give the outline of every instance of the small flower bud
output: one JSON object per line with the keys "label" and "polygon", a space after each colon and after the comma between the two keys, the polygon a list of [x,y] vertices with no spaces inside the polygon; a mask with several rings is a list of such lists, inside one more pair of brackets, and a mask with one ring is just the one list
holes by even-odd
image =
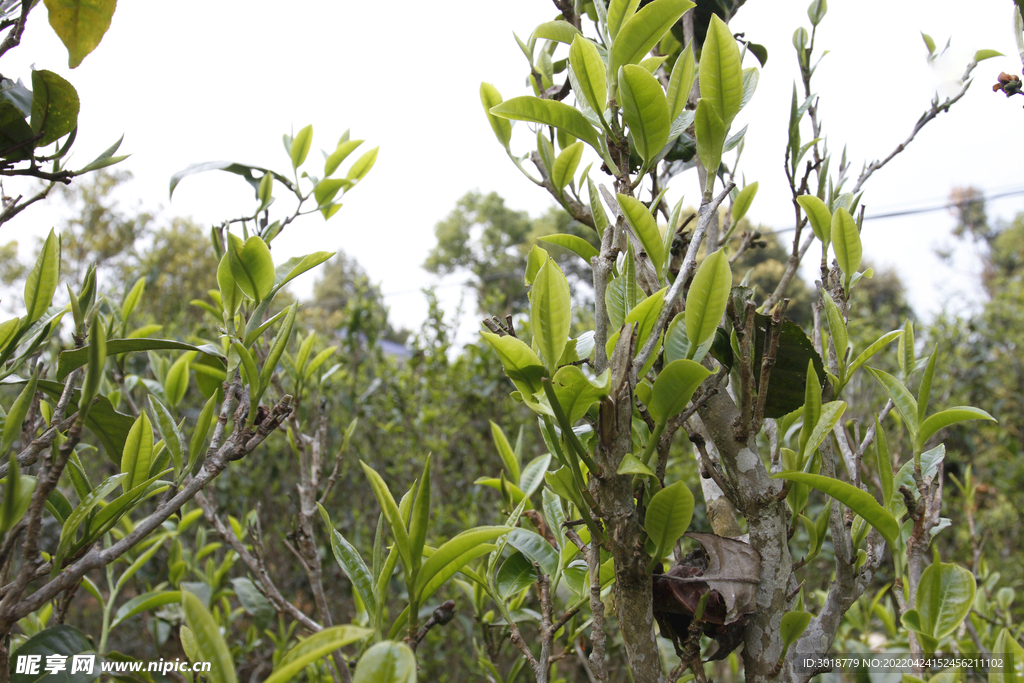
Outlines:
{"label": "small flower bud", "polygon": [[434,610],[432,617],[438,625],[446,625],[455,617],[455,602],[452,600],[448,600]]}

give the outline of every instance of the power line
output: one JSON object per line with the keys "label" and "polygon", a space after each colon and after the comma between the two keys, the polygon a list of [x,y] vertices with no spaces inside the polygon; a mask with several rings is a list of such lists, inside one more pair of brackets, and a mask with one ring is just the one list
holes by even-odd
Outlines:
{"label": "power line", "polygon": [[[865,215],[864,220],[878,220],[933,212],[955,208],[967,204],[982,203],[1001,198],[1024,195],[1024,187],[1017,188],[979,197],[918,208],[892,211],[879,214]],[[468,279],[462,282],[448,283],[433,286],[433,289],[444,289],[454,287],[470,287],[476,285],[476,280]],[[518,274],[517,272],[499,272],[485,274],[480,279],[484,281],[500,279]],[[398,296],[422,291],[426,287],[419,287],[383,293],[383,297]],[[762,235],[772,235],[793,232],[796,228],[786,228],[770,231],[763,231]]]}

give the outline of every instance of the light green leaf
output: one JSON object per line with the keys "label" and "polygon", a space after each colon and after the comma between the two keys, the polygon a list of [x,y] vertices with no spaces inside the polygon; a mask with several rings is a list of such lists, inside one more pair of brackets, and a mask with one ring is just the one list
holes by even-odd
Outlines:
{"label": "light green leaf", "polygon": [[829,292],[822,290],[822,297],[830,332],[838,361],[841,376],[845,367],[847,354],[849,346],[849,337],[844,319],[837,305]]}
{"label": "light green leaf", "polygon": [[655,219],[648,208],[637,199],[623,194],[617,194],[618,203],[630,224],[634,229],[650,260],[655,269],[660,271],[666,259],[666,253],[662,236]]}
{"label": "light green leaf", "polygon": [[237,285],[247,297],[259,303],[269,295],[275,284],[275,270],[269,248],[264,240],[257,236],[251,236],[244,243],[235,235],[229,234],[227,251],[232,275]]}
{"label": "light green leaf", "polygon": [[369,614],[376,614],[376,598],[372,576],[359,553],[334,527],[326,510],[318,502],[317,506],[323,520],[329,531],[332,551],[338,564],[350,581],[364,604]]}
{"label": "light green leaf", "polygon": [[585,240],[575,235],[567,234],[554,234],[545,236],[539,238],[539,240],[556,245],[569,250],[581,257],[589,266],[590,259],[599,255],[599,251],[595,247]]}
{"label": "light green leaf", "polygon": [[545,100],[531,96],[519,96],[511,99],[491,108],[490,113],[506,119],[521,120],[550,125],[586,142],[599,152],[601,147],[596,131],[580,111],[569,105],[553,100]]}
{"label": "light green leaf", "polygon": [[287,652],[274,669],[272,674],[263,683],[286,683],[296,678],[306,667],[342,647],[365,639],[374,633],[369,629],[348,625],[330,627],[309,636]]}
{"label": "light green leaf", "polygon": [[567,44],[571,44],[575,38],[581,35],[580,31],[574,26],[568,22],[563,20],[556,20],[541,24],[533,31],[533,39],[545,39]]}
{"label": "light green leaf", "polygon": [[572,70],[582,91],[582,97],[598,115],[602,116],[606,108],[607,98],[606,68],[596,44],[581,35],[575,37],[570,48],[569,59]]}
{"label": "light green leaf", "polygon": [[491,113],[491,109],[501,104],[503,101],[499,91],[490,83],[482,82],[480,88],[480,95],[485,113],[493,131],[498,140],[507,151],[508,151],[511,137],[511,125],[506,118],[499,117]]}
{"label": "light green leaf", "polygon": [[278,290],[293,279],[330,259],[336,252],[319,251],[300,257],[294,257],[286,261],[275,269],[274,290]]}
{"label": "light green leaf", "polygon": [[287,347],[294,325],[295,316],[297,312],[298,302],[294,302],[288,309],[279,329],[268,351],[264,365],[259,376],[260,394],[268,387],[275,372],[286,347]]}
{"label": "light green leaf", "polygon": [[830,477],[802,472],[789,471],[772,475],[772,478],[781,478],[810,486],[823,492],[844,504],[859,515],[880,532],[891,548],[896,548],[896,540],[900,532],[898,521],[868,493],[845,482]]}
{"label": "light green leaf", "polygon": [[595,185],[588,175],[587,177],[588,191],[588,200],[595,223],[596,228],[599,235],[603,235],[604,229],[608,226],[609,222],[606,214],[602,205],[601,200]]}
{"label": "light green leaf", "polygon": [[905,324],[903,336],[900,338],[898,346],[898,361],[900,368],[902,380],[907,380],[913,372],[916,365],[914,332],[912,320],[908,319]]}
{"label": "light green leaf", "polygon": [[525,466],[519,479],[519,487],[525,496],[530,496],[543,484],[544,478],[544,474],[548,469],[552,457],[550,453],[546,453],[533,459]]}
{"label": "light green leaf", "polygon": [[566,366],[559,369],[552,379],[552,384],[558,401],[569,421],[572,425],[583,418],[593,404],[602,400],[608,395],[610,386],[610,374],[607,370],[593,380],[588,377],[577,366]]}
{"label": "light green leaf", "polygon": [[716,15],[712,15],[703,47],[699,67],[699,78],[702,100],[706,99],[727,130],[739,111],[743,92],[743,74],[738,46],[727,24]]}
{"label": "light green leaf", "polygon": [[509,532],[507,541],[509,545],[517,549],[533,562],[540,566],[541,570],[550,577],[554,577],[559,567],[559,559],[558,554],[546,540],[535,532],[521,528],[517,528]]}
{"label": "light green leaf", "polygon": [[630,19],[635,13],[640,0],[610,0],[607,9],[607,24],[609,36],[614,40],[624,23]]}
{"label": "light green leaf", "polygon": [[371,468],[364,462],[360,461],[363,470],[368,479],[372,489],[393,536],[403,563],[410,572],[413,565],[411,555],[411,544],[403,518],[393,497],[385,482],[376,471]]}
{"label": "light green leaf", "polygon": [[121,311],[121,317],[125,322],[130,317],[140,301],[145,288],[146,281],[146,277],[139,277],[136,281],[131,289],[125,297],[122,304]]}
{"label": "light green leaf", "polygon": [[930,437],[938,431],[950,425],[969,420],[981,420],[996,421],[996,419],[984,410],[968,406],[958,406],[938,412],[925,419],[921,425],[917,438],[917,449],[921,449]]}
{"label": "light green leaf", "polygon": [[357,159],[352,165],[346,175],[346,180],[357,182],[362,180],[374,166],[378,156],[379,150],[379,146],[366,152]]}
{"label": "light green leaf", "polygon": [[806,458],[812,454],[828,437],[844,413],[846,406],[844,401],[833,401],[822,405],[820,409],[820,416],[810,433],[802,454]]}
{"label": "light green leaf", "polygon": [[830,242],[833,217],[825,203],[817,197],[812,195],[801,195],[795,199],[807,215],[813,231],[818,240],[827,246]]}
{"label": "light green leaf", "polygon": [[313,132],[312,125],[310,124],[301,129],[295,136],[292,141],[289,152],[292,165],[296,169],[303,164],[310,150]]}
{"label": "light green leaf", "polygon": [[610,54],[610,72],[617,75],[620,65],[635,64],[645,57],[687,10],[693,7],[694,3],[689,0],[654,0],[638,11],[623,24],[615,37]]}
{"label": "light green leaf", "polygon": [[172,407],[176,407],[182,400],[188,388],[190,373],[190,354],[185,354],[177,359],[171,366],[167,373],[164,384],[165,396]]}
{"label": "light green leaf", "polygon": [[725,312],[732,283],[731,271],[727,255],[722,248],[705,258],[697,270],[686,298],[685,315],[686,331],[690,346],[688,356],[692,359],[696,349],[712,338]]}
{"label": "light green leaf", "polygon": [[[656,323],[664,303],[664,296],[668,288],[664,288],[639,302],[626,316],[622,325],[637,323],[637,348],[642,348]],[[607,353],[610,357],[620,336],[620,331],[616,331],[608,340],[606,347]]]}
{"label": "light green leaf", "polygon": [[981,49],[976,52],[973,61],[976,62],[980,62],[987,59],[995,57],[1004,56],[1003,53],[990,49]]}
{"label": "light green leaf", "polygon": [[845,208],[841,207],[833,213],[831,228],[831,237],[836,258],[848,282],[850,277],[859,270],[862,258],[862,252],[861,237],[855,221]]}
{"label": "light green leaf", "polygon": [[577,168],[582,157],[583,149],[583,142],[577,142],[570,145],[562,151],[555,160],[551,175],[552,184],[560,191],[567,185],[573,182]]}
{"label": "light green leaf", "polygon": [[530,294],[530,319],[535,341],[552,375],[561,356],[567,342],[571,324],[570,293],[567,280],[556,262],[549,258],[537,273]]}
{"label": "light green leaf", "polygon": [[927,567],[921,575],[916,596],[916,609],[920,617],[920,624],[927,634],[938,640],[950,635],[959,627],[972,608],[976,594],[976,579],[970,571],[955,564],[938,562]]}
{"label": "light green leaf", "polygon": [[[436,549],[434,553],[423,563],[417,575],[414,592],[418,595],[422,595],[425,588],[433,577],[445,570],[452,564],[456,564],[468,553],[482,545],[509,532],[509,528],[505,526],[486,526],[472,529],[462,532]],[[470,560],[466,559],[456,570]]]}
{"label": "light green leaf", "polygon": [[514,481],[518,481],[520,477],[520,463],[507,438],[500,426],[492,421],[490,423],[492,436],[495,446],[510,477]]}
{"label": "light green leaf", "polygon": [[619,69],[619,96],[618,100],[638,154],[649,164],[668,142],[671,121],[665,94],[659,81],[646,69],[641,66],[625,65]]}
{"label": "light green leaf", "polygon": [[191,472],[203,451],[207,436],[213,423],[213,414],[216,407],[217,394],[214,393],[205,404],[197,420],[189,445],[189,459],[186,469]]}
{"label": "light green leaf", "polygon": [[43,0],[49,15],[49,23],[65,46],[69,54],[68,66],[73,69],[77,67],[87,55],[97,47],[109,27],[116,5],[116,0]]}
{"label": "light green leaf", "polygon": [[149,478],[153,452],[153,431],[147,414],[143,411],[134,423],[128,435],[122,455],[121,464],[121,471],[125,476],[122,484],[125,493]]}
{"label": "light green leaf", "polygon": [[802,611],[791,611],[784,614],[779,629],[779,633],[785,649],[796,642],[806,629],[810,622],[812,617],[810,613]]}
{"label": "light green leaf", "polygon": [[692,519],[694,504],[694,497],[684,481],[679,481],[659,491],[651,498],[645,516],[644,527],[657,549],[652,559],[655,563],[665,556],[686,531]]}
{"label": "light green leaf", "polygon": [[674,360],[665,366],[655,381],[651,401],[647,406],[652,418],[659,424],[664,424],[684,409],[695,391],[712,372],[693,360]]}
{"label": "light green leaf", "polygon": [[918,390],[917,403],[918,401],[918,419],[919,423],[923,423],[927,413],[928,405],[930,400],[931,388],[938,355],[938,345],[936,344],[930,356]]}
{"label": "light green leaf", "polygon": [[159,590],[144,593],[133,598],[121,605],[115,613],[109,629],[112,630],[129,618],[138,614],[169,604],[181,602],[181,591],[165,591]]}
{"label": "light green leaf", "polygon": [[726,140],[727,128],[707,100],[701,98],[698,103],[694,120],[697,151],[698,156],[708,173],[707,185],[704,189],[705,193],[709,192],[713,186],[715,175],[721,163],[722,149]]}
{"label": "light green leaf", "polygon": [[808,16],[812,26],[817,26],[824,17],[827,11],[827,0],[813,0],[807,9]]}
{"label": "light green leaf", "polygon": [[430,471],[431,457],[428,453],[423,471],[414,488],[414,496],[412,503],[409,524],[410,554],[413,561],[414,573],[418,568],[422,559],[431,504],[431,480]]}
{"label": "light green leaf", "polygon": [[874,355],[887,345],[904,334],[903,330],[896,330],[885,334],[860,353],[850,366],[847,373],[848,378]]}
{"label": "light green leaf", "polygon": [[195,641],[197,660],[211,663],[211,669],[206,675],[212,683],[236,683],[236,676],[230,650],[225,642],[215,621],[200,599],[191,593],[182,591],[181,595],[186,621]]}
{"label": "light green leaf", "polygon": [[509,336],[500,336],[487,332],[481,332],[481,336],[490,344],[497,354],[507,375],[515,385],[517,389],[525,395],[531,395],[543,389],[541,378],[547,375],[547,370],[532,349],[520,339]]}
{"label": "light green leaf", "polygon": [[623,458],[617,471],[618,475],[643,475],[652,477],[656,477],[656,473],[646,465],[636,456],[632,454],[626,454]]}
{"label": "light green leaf", "polygon": [[383,641],[374,645],[361,657],[354,674],[353,683],[416,683],[417,679],[415,656],[410,648],[403,643],[388,641]]}
{"label": "light green leaf", "polygon": [[0,505],[0,534],[5,534],[24,517],[30,505],[32,495],[37,483],[36,477],[21,475],[17,461],[16,454],[12,452],[9,458],[9,465],[7,477],[3,480],[4,499]]}
{"label": "light green leaf", "polygon": [[24,290],[24,298],[26,314],[22,321],[22,328],[27,329],[34,322],[44,315],[49,307],[57,287],[60,273],[60,238],[51,230],[43,244],[37,259],[27,278]]}
{"label": "light green leaf", "polygon": [[916,436],[919,430],[917,402],[901,381],[885,372],[871,367],[865,368],[878,382],[886,393],[892,400],[908,428],[912,437],[916,442]]}
{"label": "light green leaf", "polygon": [[4,420],[2,438],[2,445],[0,445],[0,455],[7,453],[15,441],[21,434],[24,421],[35,398],[40,367],[37,366],[28,382],[8,410]]}
{"label": "light green leaf", "polygon": [[732,208],[732,221],[735,226],[747,213],[758,190],[758,182],[755,181],[741,190],[734,201]]}
{"label": "light green leaf", "polygon": [[148,397],[152,411],[155,417],[157,430],[170,454],[176,475],[180,473],[184,464],[183,454],[182,437],[177,425],[166,407],[155,395],[151,394]]}
{"label": "light green leaf", "polygon": [[696,67],[694,54],[691,41],[683,49],[676,61],[669,79],[667,94],[670,121],[675,121],[684,111],[696,74]]}
{"label": "light green leaf", "polygon": [[335,151],[330,154],[325,161],[324,174],[325,178],[331,176],[348,156],[364,142],[364,140],[346,140],[338,145]]}

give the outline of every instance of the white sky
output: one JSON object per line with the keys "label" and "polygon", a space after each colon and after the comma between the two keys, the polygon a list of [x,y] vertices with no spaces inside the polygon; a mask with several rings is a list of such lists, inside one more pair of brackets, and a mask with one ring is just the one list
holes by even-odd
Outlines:
{"label": "white sky", "polygon": [[[48,26],[42,5],[33,12],[22,46],[5,57],[4,76],[29,80],[31,64],[58,72],[75,85],[83,103],[74,165],[83,165],[124,133],[122,152],[134,155],[121,165],[135,173],[131,200],[211,223],[253,211],[251,188],[237,176],[213,172],[184,180],[168,203],[169,176],[193,162],[224,159],[289,170],[280,134],[314,124],[311,173],[322,174],[320,148],[331,150],[344,129],[382,149],[376,167],[329,223],[314,215],[300,221],[274,243],[275,260],[320,249],[345,249],[382,285],[395,324],[417,328],[426,310],[418,288],[439,281],[419,268],[434,241],[433,227],[467,190],[498,191],[511,207],[539,214],[553,201],[519,174],[494,138],[478,102],[479,82],[490,81],[506,98],[525,93],[526,62],[512,38],[513,30],[525,39],[537,24],[556,17],[551,0],[411,2],[182,0],[173,4],[122,0],[102,45],[77,69],[69,72],[64,48]],[[968,5],[950,0],[833,0],[818,33],[817,48],[830,50],[814,79],[835,164],[845,143],[856,175],[863,161],[886,156],[907,135],[942,81],[957,78],[977,48],[994,48],[1009,56],[983,62],[965,99],[927,126],[908,150],[873,177],[864,199],[868,213],[942,203],[953,186],[972,184],[988,192],[1024,187],[1024,154],[1012,145],[1024,114],[1017,98],[1009,101],[989,89],[1000,70],[1019,74],[1008,0],[976,0]],[[750,123],[741,171],[761,185],[749,217],[773,229],[789,227],[794,217],[782,165],[792,84],[798,74],[790,36],[798,25],[808,26],[805,1],[748,0],[731,26],[770,50],[757,93],[733,127]],[[968,247],[951,240],[952,217],[946,211],[866,223],[865,256],[876,264],[900,267],[918,312],[932,313],[946,305],[960,308],[977,297],[977,264]],[[46,233],[54,214],[30,210],[8,225],[3,241]],[[936,69],[926,64],[922,29],[942,45],[953,36],[947,67]],[[1024,207],[1022,196],[990,203],[989,216],[1009,218]],[[693,172],[679,179],[668,198],[699,197]],[[963,252],[955,269],[940,263],[932,251],[950,243]],[[450,309],[460,300],[457,276],[439,292]],[[526,126],[520,123],[512,140],[515,152],[526,152]]]}

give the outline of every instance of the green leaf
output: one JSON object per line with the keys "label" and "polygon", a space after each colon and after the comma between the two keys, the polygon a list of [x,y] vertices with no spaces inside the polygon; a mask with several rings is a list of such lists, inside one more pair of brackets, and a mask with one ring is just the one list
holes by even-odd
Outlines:
{"label": "green leaf", "polygon": [[144,276],[137,279],[131,289],[124,298],[121,308],[121,316],[124,321],[128,320],[140,301],[145,288],[146,279]]}
{"label": "green leaf", "polygon": [[694,506],[694,497],[685,482],[681,481],[664,488],[651,497],[645,516],[644,527],[657,549],[652,561],[657,562],[666,555],[686,531],[691,522]]}
{"label": "green leaf", "polygon": [[[552,457],[550,452],[532,459],[523,470],[519,478],[519,487],[525,496],[530,496],[543,484],[545,471],[547,471]],[[557,374],[555,380],[557,383]]]}
{"label": "green leaf", "polygon": [[607,24],[609,36],[614,40],[625,21],[626,23],[635,13],[640,0],[612,0],[608,3],[607,12]]}
{"label": "green leaf", "polygon": [[926,633],[937,640],[941,640],[955,632],[971,610],[976,596],[976,579],[969,570],[954,564],[938,562],[926,567],[919,580],[915,606],[920,618],[920,624]]}
{"label": "green leaf", "polygon": [[34,71],[32,72],[33,96],[30,123],[33,133],[42,137],[34,144],[38,147],[49,145],[76,129],[79,110],[79,97],[73,86],[59,75],[49,71]]}
{"label": "green leaf", "polygon": [[379,147],[368,151],[355,161],[346,176],[346,180],[357,182],[362,180],[374,166],[379,152]]}
{"label": "green leaf", "polygon": [[635,64],[645,57],[687,10],[693,7],[694,3],[689,0],[654,0],[638,11],[624,23],[615,38],[610,53],[610,73],[617,74],[620,66],[628,64]]}
{"label": "green leaf", "polygon": [[817,197],[812,195],[801,195],[795,199],[807,215],[813,231],[818,240],[827,246],[830,242],[833,217],[825,203]]}
{"label": "green leaf", "polygon": [[275,291],[279,290],[293,279],[330,259],[336,252],[319,251],[300,257],[294,257],[284,262],[275,269],[274,288]]}
{"label": "green leaf", "polygon": [[859,515],[880,532],[891,548],[897,548],[896,540],[900,532],[898,521],[868,493],[845,482],[830,477],[802,472],[789,471],[776,474],[770,478],[780,478],[810,486],[823,492],[844,504]]}
{"label": "green leaf", "polygon": [[829,292],[823,290],[822,297],[830,332],[835,349],[841,376],[845,367],[847,354],[849,347],[849,337],[844,319],[837,305]]}
{"label": "green leaf", "polygon": [[790,611],[783,615],[779,629],[781,639],[785,648],[787,648],[797,641],[806,629],[810,622],[812,617],[810,613],[802,611]]}
{"label": "green leaf", "polygon": [[522,553],[516,552],[509,556],[502,564],[497,573],[495,583],[499,597],[506,601],[515,596],[525,589],[536,583],[537,577],[533,564]]}
{"label": "green leaf", "polygon": [[370,629],[349,625],[327,627],[301,641],[287,652],[264,683],[285,683],[295,679],[307,666],[345,646],[365,639],[373,633]]}
{"label": "green leaf", "polygon": [[556,189],[560,191],[567,185],[573,182],[583,151],[583,142],[577,142],[570,145],[561,152],[555,160],[551,175],[551,179]]}
{"label": "green leaf", "polygon": [[712,15],[703,47],[699,67],[699,80],[702,100],[706,99],[727,130],[739,110],[743,92],[743,75],[739,51],[736,41],[728,27],[717,15]]}
{"label": "green leaf", "polygon": [[755,181],[741,190],[734,201],[732,209],[732,222],[735,226],[745,216],[757,192],[758,186],[758,182]]}
{"label": "green leaf", "polygon": [[725,312],[732,284],[732,277],[728,258],[724,250],[720,249],[704,259],[693,278],[686,300],[685,313],[686,333],[690,345],[688,355],[692,360],[697,348],[713,337],[721,319]]}
{"label": "green leaf", "polygon": [[388,641],[382,641],[369,648],[359,661],[354,674],[353,683],[416,683],[417,679],[415,656],[410,648],[403,643]]}
{"label": "green leaf", "polygon": [[[637,348],[642,348],[655,325],[664,303],[664,296],[668,288],[664,288],[639,302],[626,316],[622,325],[637,323]],[[619,339],[620,331],[616,332],[610,336],[606,345],[606,352],[610,357]]]}
{"label": "green leaf", "polygon": [[[421,566],[416,578],[414,593],[419,596],[423,594],[431,579],[454,564],[458,564],[467,553],[492,540],[509,532],[509,528],[505,526],[484,526],[464,531],[440,546],[435,551]],[[456,570],[470,560],[466,559]]]}
{"label": "green leaf", "polygon": [[537,533],[521,528],[516,528],[509,533],[507,543],[521,552],[532,562],[538,565],[543,573],[550,577],[554,577],[558,570],[559,564],[559,555],[546,540]]}
{"label": "green leaf", "polygon": [[325,161],[324,176],[329,177],[335,172],[343,161],[356,149],[365,141],[361,140],[346,140],[338,145],[335,151],[330,154]]}
{"label": "green leaf", "polygon": [[194,637],[197,653],[197,660],[211,663],[211,670],[206,674],[212,683],[236,683],[236,676],[230,650],[225,642],[215,621],[200,599],[191,593],[182,591],[182,601],[186,622]]}
{"label": "green leaf", "polygon": [[157,429],[170,455],[176,474],[181,472],[184,465],[182,438],[178,427],[166,406],[165,406],[155,395],[151,394],[148,397],[152,411],[154,415]]}
{"label": "green leaf", "polygon": [[923,423],[925,419],[930,398],[932,381],[933,380],[938,354],[938,345],[936,344],[930,356],[918,390],[917,403],[918,401],[918,419],[919,423]]}
{"label": "green leaf", "polygon": [[595,223],[595,226],[599,235],[603,235],[604,229],[608,226],[609,222],[601,202],[598,192],[594,183],[587,175],[588,193],[588,200]]}
{"label": "green leaf", "polygon": [[541,241],[553,244],[571,251],[579,256],[589,265],[591,258],[599,255],[599,251],[595,247],[585,240],[575,235],[567,234],[554,234],[537,238]]}
{"label": "green leaf", "polygon": [[121,471],[125,476],[122,483],[123,491],[127,492],[149,478],[153,452],[153,431],[147,414],[143,411],[132,426],[125,445],[121,461]]}
{"label": "green leaf", "polygon": [[407,570],[411,571],[413,564],[411,553],[411,546],[406,527],[401,514],[388,487],[379,474],[365,463],[360,461],[363,470],[368,479],[372,489],[393,536],[403,563]]}
{"label": "green leaf", "polygon": [[520,464],[519,459],[513,450],[504,433],[500,426],[490,420],[491,433],[494,443],[500,457],[510,477],[514,481],[518,481],[520,477]]}
{"label": "green leaf", "polygon": [[817,26],[823,19],[827,11],[827,0],[813,0],[808,8],[807,13],[812,26]]}
{"label": "green leaf", "polygon": [[607,102],[606,68],[596,44],[579,34],[573,40],[570,48],[569,59],[570,65],[582,92],[582,97],[599,116],[603,117]]}
{"label": "green leaf", "polygon": [[913,322],[909,318],[905,324],[903,336],[900,338],[898,346],[898,360],[902,379],[907,380],[913,372],[916,366]]}
{"label": "green leaf", "polygon": [[496,545],[489,543],[485,543],[470,548],[449,563],[425,583],[419,595],[420,602],[426,601],[443,585],[460,571],[468,571],[467,565],[474,560],[497,549]]}
{"label": "green leaf", "polygon": [[584,509],[584,502],[575,484],[572,474],[567,467],[563,467],[555,471],[549,471],[545,473],[545,481],[550,489],[559,497],[573,504],[579,509]]}
{"label": "green leaf", "polygon": [[640,201],[627,195],[617,194],[618,203],[630,224],[636,233],[655,269],[660,271],[666,260],[667,255],[661,233],[655,219],[648,208]]}
{"label": "green leaf", "polygon": [[693,394],[703,381],[712,373],[700,364],[691,360],[682,359],[674,361],[665,366],[654,382],[652,399],[648,406],[651,417],[659,424],[663,424],[684,410]]}
{"label": "green leaf", "polygon": [[329,204],[333,201],[339,191],[350,189],[353,185],[352,181],[347,179],[335,178],[326,178],[317,183],[314,189],[314,199],[318,207],[322,207]]}
{"label": "green leaf", "polygon": [[413,561],[414,572],[418,569],[422,558],[430,512],[431,496],[431,483],[430,468],[431,458],[429,454],[426,459],[423,471],[415,486],[409,523],[410,555]]}
{"label": "green leaf", "polygon": [[33,268],[28,275],[24,290],[24,299],[26,311],[26,315],[22,322],[22,328],[27,329],[34,322],[43,316],[49,307],[57,287],[60,273],[60,240],[51,229],[42,247]]}
{"label": "green leaf", "polygon": [[69,57],[68,64],[69,68],[76,68],[98,45],[109,27],[116,5],[116,0],[43,0],[48,12],[50,24],[67,49]]}
{"label": "green leaf", "polygon": [[571,324],[570,297],[568,282],[556,262],[549,258],[537,273],[530,294],[530,320],[535,342],[547,364],[552,375],[567,343]]}
{"label": "green leaf", "polygon": [[74,172],[77,175],[81,175],[113,165],[125,159],[131,155],[125,155],[113,156],[123,141],[123,134],[120,139],[103,152],[94,160],[82,168]]}
{"label": "green leaf", "polygon": [[329,515],[319,502],[317,506],[330,535],[332,551],[337,562],[354,587],[369,614],[376,614],[377,604],[373,578],[358,551],[334,528]]}
{"label": "green leaf", "polygon": [[881,427],[876,414],[875,419],[875,446],[876,468],[878,472],[884,506],[893,513],[891,502],[894,488],[893,483],[894,477],[891,456],[884,431]]}
{"label": "green leaf", "polygon": [[912,437],[915,441],[919,428],[917,402],[903,384],[893,376],[881,370],[869,367],[865,368],[882,387],[885,392],[892,400],[908,428]]}
{"label": "green leaf", "polygon": [[115,613],[110,626],[111,630],[133,616],[169,604],[181,602],[181,591],[151,591],[137,596],[122,604]]}
{"label": "green leaf", "polygon": [[271,379],[275,372],[289,340],[294,326],[294,322],[297,311],[298,302],[294,302],[288,309],[279,329],[268,351],[265,362],[260,374],[260,388],[261,392],[270,385]]}
{"label": "green leaf", "polygon": [[858,355],[856,359],[851,363],[847,373],[847,379],[874,355],[887,345],[904,334],[903,330],[896,330],[885,334]]}
{"label": "green leaf", "polygon": [[531,96],[519,96],[506,101],[490,109],[491,114],[507,119],[521,120],[550,125],[588,143],[596,150],[600,151],[601,146],[596,131],[580,111],[569,105],[553,100],[545,100]]}
{"label": "green leaf", "polygon": [[831,237],[836,258],[848,282],[851,276],[859,270],[862,258],[862,251],[861,238],[856,223],[848,211],[840,206],[833,215],[831,227]]}
{"label": "green leaf", "polygon": [[846,406],[844,401],[832,401],[820,406],[820,416],[810,433],[802,454],[805,459],[813,453],[828,437],[844,413]]}
{"label": "green leaf", "polygon": [[721,163],[722,149],[726,140],[727,128],[707,100],[701,98],[698,103],[694,120],[697,151],[700,160],[707,170],[708,176],[705,192],[709,191],[713,187],[715,175]]}
{"label": "green leaf", "polygon": [[251,236],[243,243],[236,235],[228,234],[228,253],[231,273],[237,285],[247,297],[259,303],[269,295],[275,284],[275,270],[269,248],[264,240],[257,236]]}
{"label": "green leaf", "polygon": [[4,420],[2,436],[2,445],[0,445],[0,455],[7,453],[15,441],[21,434],[24,421],[35,398],[40,367],[37,366],[28,382],[8,410]]}
{"label": "green leaf", "polygon": [[669,109],[669,121],[675,121],[684,111],[696,74],[696,64],[691,42],[685,46],[676,61],[670,76],[667,92],[667,101]]}
{"label": "green leaf", "polygon": [[501,104],[503,101],[499,91],[490,83],[482,82],[480,88],[480,95],[485,113],[493,131],[498,140],[507,151],[508,151],[512,133],[511,126],[508,120],[491,113],[491,109]]}
{"label": "green leaf", "polygon": [[495,351],[503,365],[505,372],[519,391],[526,395],[531,395],[543,389],[541,378],[547,375],[547,370],[532,349],[520,339],[509,336],[500,336],[487,332],[481,332],[481,336]]}
{"label": "green leaf", "polygon": [[168,401],[174,408],[181,402],[188,388],[190,373],[190,359],[189,354],[185,354],[177,359],[171,366],[167,373],[164,384],[164,390]]}
{"label": "green leaf", "polygon": [[649,164],[668,142],[671,121],[667,101],[660,82],[644,66],[626,65],[619,69],[619,103],[622,107],[623,115],[633,139],[638,154]]}
{"label": "green leaf", "polygon": [[642,475],[656,477],[656,473],[647,466],[638,458],[632,454],[625,454],[617,471],[618,475]]}
{"label": "green leaf", "polygon": [[[222,354],[217,348],[210,345],[197,346],[173,340],[145,338],[131,338],[129,339],[113,339],[105,340],[104,356],[146,351],[161,350],[175,350],[199,352],[223,358]],[[62,351],[59,356],[56,379],[61,382],[72,371],[83,366],[88,362],[92,347],[88,345],[77,349]]]}
{"label": "green leaf", "polygon": [[568,419],[570,424],[574,424],[585,416],[593,404],[602,400],[608,395],[610,386],[610,374],[607,370],[599,376],[592,380],[588,377],[577,366],[566,366],[559,369],[552,379],[553,387],[559,403]]}
{"label": "green leaf", "polygon": [[533,39],[545,39],[567,44],[571,44],[575,38],[581,35],[579,30],[574,26],[568,22],[563,20],[557,20],[540,24],[533,32]]}
{"label": "green leaf", "polygon": [[991,58],[995,57],[1004,56],[1003,53],[990,49],[981,49],[976,52],[973,61],[978,62]]}
{"label": "green leaf", "polygon": [[953,424],[971,420],[981,420],[996,421],[994,417],[985,411],[980,409],[968,406],[958,406],[938,412],[930,416],[921,424],[917,438],[917,447],[919,451],[930,437],[938,431]]}
{"label": "green leaf", "polygon": [[303,164],[310,150],[313,132],[312,125],[307,125],[298,132],[293,139],[290,148],[289,153],[292,165],[296,169]]}
{"label": "green leaf", "polygon": [[8,531],[22,519],[28,510],[33,492],[37,483],[36,477],[21,475],[17,461],[16,454],[12,452],[9,458],[9,465],[7,477],[2,481],[4,485],[4,498],[0,506],[0,534],[4,534]]}
{"label": "green leaf", "polygon": [[215,392],[208,400],[197,419],[196,424],[189,446],[189,458],[187,467],[187,471],[191,472],[202,454],[206,439],[214,420],[213,415],[216,408],[217,396]]}

